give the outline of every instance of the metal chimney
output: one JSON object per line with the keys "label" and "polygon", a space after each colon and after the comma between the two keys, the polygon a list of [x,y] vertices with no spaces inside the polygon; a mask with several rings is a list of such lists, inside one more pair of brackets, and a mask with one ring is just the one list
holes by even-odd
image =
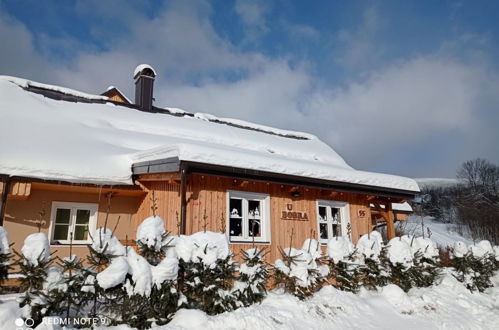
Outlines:
{"label": "metal chimney", "polygon": [[135,104],[141,108],[142,110],[151,111],[152,109],[154,80],[156,76],[156,72],[150,65],[146,64],[140,64],[134,71],[134,78],[136,87],[135,90]]}

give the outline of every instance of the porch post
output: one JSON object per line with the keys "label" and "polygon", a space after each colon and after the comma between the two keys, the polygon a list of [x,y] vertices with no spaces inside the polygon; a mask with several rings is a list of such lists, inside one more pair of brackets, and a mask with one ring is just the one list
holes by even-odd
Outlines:
{"label": "porch post", "polygon": [[180,168],[181,174],[181,185],[180,189],[181,199],[181,203],[180,228],[180,233],[178,234],[185,235],[186,233],[186,210],[187,204],[186,199],[187,177],[187,171],[186,166],[181,166],[181,170]]}
{"label": "porch post", "polygon": [[1,191],[0,200],[0,226],[4,226],[4,220],[6,208],[7,200],[8,193],[10,189],[10,178],[6,177],[4,180],[0,181],[0,193]]}
{"label": "porch post", "polygon": [[387,232],[387,236],[388,240],[389,240],[395,237],[394,219],[394,215],[392,207],[392,204],[389,200],[386,204],[386,212],[387,218],[386,216]]}

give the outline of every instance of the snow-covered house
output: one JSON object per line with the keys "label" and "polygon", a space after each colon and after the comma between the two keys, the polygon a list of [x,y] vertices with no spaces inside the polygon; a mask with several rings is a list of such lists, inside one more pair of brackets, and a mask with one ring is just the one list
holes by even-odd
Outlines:
{"label": "snow-covered house", "polygon": [[40,230],[47,233],[59,254],[66,255],[71,232],[77,253],[86,253],[86,246],[96,228],[107,225],[121,241],[133,241],[138,223],[154,211],[165,220],[167,229],[174,234],[208,230],[225,232],[235,251],[253,244],[270,247],[269,259],[276,258],[280,247],[288,246],[291,240],[297,244],[312,236],[324,242],[333,236],[348,235],[355,241],[373,228],[370,204],[379,205],[377,213],[386,220],[389,237],[394,235],[392,203],[403,203],[419,192],[418,184],[410,178],[354,170],[330,147],[311,134],[282,130],[233,119],[221,118],[202,113],[191,113],[175,108],[161,108],[153,105],[153,88],[156,74],[150,66],[142,65],[135,70],[136,95],[134,104],[115,88],[111,88],[102,95],[92,95],[69,89],[6,76],[0,79],[0,219],[11,235],[11,240],[19,246],[28,234]]}

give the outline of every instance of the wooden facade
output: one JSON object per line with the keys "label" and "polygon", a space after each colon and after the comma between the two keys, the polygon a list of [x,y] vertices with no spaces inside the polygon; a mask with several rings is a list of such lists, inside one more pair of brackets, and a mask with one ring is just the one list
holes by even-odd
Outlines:
{"label": "wooden facade", "polygon": [[[291,242],[292,247],[301,247],[306,238],[318,238],[317,201],[324,200],[343,202],[348,203],[352,239],[355,243],[360,236],[369,232],[373,229],[369,204],[373,202],[370,195],[333,191],[256,181],[250,181],[210,175],[192,174],[188,176],[187,188],[186,235],[205,230],[226,232],[228,225],[228,215],[227,194],[229,190],[236,191],[262,193],[270,196],[270,217],[271,237],[268,243],[254,245],[260,247],[266,247],[268,252],[268,260],[274,260],[279,257],[279,248],[289,247]],[[151,215],[153,192],[157,208],[156,213],[165,220],[167,229],[174,234],[178,234],[180,229],[180,206],[181,202],[180,181],[156,175],[143,175],[137,180],[143,188],[147,191],[148,195],[140,205],[136,219],[143,219]],[[289,204],[293,209],[307,214],[308,221],[296,220],[287,220],[282,218],[282,211],[287,209]],[[253,247],[252,243],[244,244],[230,244],[234,252]],[[300,196],[294,197],[292,193],[298,188]]]}
{"label": "wooden facade", "polygon": [[[228,199],[228,192],[232,191],[265,194],[269,197],[270,238],[263,243],[231,243],[232,250],[237,255],[241,249],[246,249],[256,246],[268,250],[267,260],[270,262],[280,257],[279,248],[293,247],[300,248],[306,238],[318,238],[318,201],[331,201],[347,203],[350,225],[348,230],[354,243],[360,236],[369,232],[377,225],[376,219],[383,217],[387,224],[388,233],[394,235],[393,223],[395,218],[387,203],[389,199],[361,193],[345,192],[259,181],[244,180],[212,175],[188,174],[186,182],[185,235],[205,230],[226,233],[229,226]],[[58,202],[94,203],[98,205],[97,228],[104,225],[115,230],[115,234],[120,241],[131,243],[135,238],[137,228],[142,220],[152,215],[152,204],[156,206],[155,213],[164,219],[166,229],[173,234],[181,233],[182,194],[180,172],[139,175],[136,181],[137,186],[133,189],[121,189],[106,187],[22,181],[10,182],[4,224],[10,235],[10,241],[15,243],[14,249],[20,249],[26,236],[39,230],[50,235],[51,203]],[[291,209],[305,216],[307,220],[283,218],[283,212]],[[66,245],[53,245],[56,255],[65,256],[68,252]],[[73,252],[83,257],[88,252],[85,245],[74,247]],[[107,195],[112,192],[110,208],[107,215]],[[373,211],[369,206],[373,203],[377,206]]]}
{"label": "wooden facade", "polygon": [[[24,240],[28,235],[39,231],[46,233],[50,237],[51,206],[53,202],[68,202],[97,204],[97,228],[105,225],[111,229],[115,229],[115,234],[122,242],[135,239],[137,209],[146,195],[142,190],[132,189],[121,189],[62,184],[17,181],[10,183],[10,192],[7,200],[3,224],[9,235],[9,241],[14,244],[13,248],[19,252],[22,247]],[[54,256],[67,257],[69,252],[69,245],[52,245],[51,249],[55,252]],[[88,250],[86,245],[75,245],[72,252],[82,257],[86,255]],[[108,193],[112,193],[109,212],[107,216],[108,198]]]}

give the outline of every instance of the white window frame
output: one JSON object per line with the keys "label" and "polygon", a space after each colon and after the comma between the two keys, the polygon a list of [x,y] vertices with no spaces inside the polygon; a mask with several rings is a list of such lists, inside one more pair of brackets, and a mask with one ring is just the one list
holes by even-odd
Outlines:
{"label": "white window frame", "polygon": [[90,210],[90,215],[88,227],[89,234],[87,240],[73,240],[71,244],[89,244],[92,242],[91,237],[95,233],[97,221],[98,211],[98,204],[92,203],[63,202],[62,202],[54,201],[52,204],[50,220],[50,226],[49,230],[50,236],[50,244],[65,245],[70,244],[70,240],[55,240],[53,237],[55,228],[56,214],[57,214],[56,210],[59,208],[70,209],[70,218],[69,229],[68,233],[72,231],[74,236],[76,217],[76,210]]}
{"label": "white window frame", "polygon": [[[327,207],[332,207],[340,209],[341,229],[342,236],[346,236],[348,233],[347,228],[348,230],[348,224],[350,224],[350,220],[349,203],[345,202],[334,201],[328,200],[317,200],[316,207],[317,234],[318,239],[321,244],[327,244],[328,240],[334,236],[331,236],[333,232],[332,227],[332,222],[327,220],[328,230],[328,238],[323,240],[320,236],[320,223],[319,216],[320,218],[319,208],[320,206]],[[350,232],[349,238],[352,239],[352,233]]]}
{"label": "white window frame", "polygon": [[[227,210],[226,234],[231,244],[256,242],[257,243],[271,243],[271,228],[270,205],[270,196],[267,194],[248,192],[229,190],[227,192],[226,208]],[[247,215],[248,200],[253,200],[257,199],[262,201],[262,210],[260,210],[260,218],[261,224],[260,228],[261,232],[261,237],[253,237],[249,236],[248,222],[249,222]],[[230,205],[230,201],[231,197],[240,198],[243,200],[242,207],[242,236],[236,236],[232,237],[230,234],[230,218],[231,214]]]}

